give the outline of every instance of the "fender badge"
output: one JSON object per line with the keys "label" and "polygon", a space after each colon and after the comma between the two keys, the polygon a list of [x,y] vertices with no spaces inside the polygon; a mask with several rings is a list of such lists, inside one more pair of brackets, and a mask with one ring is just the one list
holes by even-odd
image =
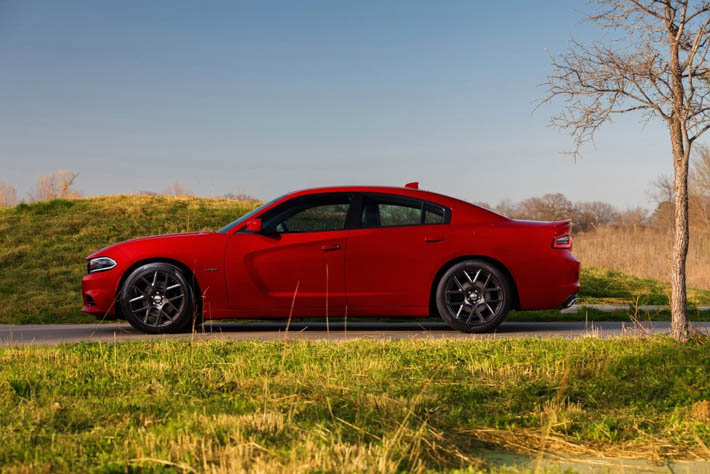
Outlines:
{"label": "fender badge", "polygon": [[220,270],[217,268],[205,268],[204,271],[207,272],[216,272]]}

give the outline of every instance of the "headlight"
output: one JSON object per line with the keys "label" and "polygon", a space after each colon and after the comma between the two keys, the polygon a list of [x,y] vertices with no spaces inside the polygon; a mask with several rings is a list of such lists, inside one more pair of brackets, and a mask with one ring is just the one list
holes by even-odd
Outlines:
{"label": "headlight", "polygon": [[87,267],[88,273],[92,273],[97,272],[109,270],[117,265],[116,261],[108,257],[98,257],[89,260]]}

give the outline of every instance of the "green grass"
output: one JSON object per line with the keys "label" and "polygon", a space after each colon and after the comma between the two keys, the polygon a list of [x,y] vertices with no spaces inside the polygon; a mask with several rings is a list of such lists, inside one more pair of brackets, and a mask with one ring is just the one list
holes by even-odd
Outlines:
{"label": "green grass", "polygon": [[[72,200],[57,200],[18,205],[12,208],[0,209],[0,324],[94,322],[95,318],[81,313],[80,279],[85,273],[85,256],[109,244],[141,236],[201,230],[215,230],[252,209],[256,203],[189,197],[134,196],[107,196]],[[582,268],[580,303],[667,304],[668,285],[655,280],[640,279],[618,272],[594,268]],[[563,315],[552,311],[513,315],[510,319],[535,320],[580,320],[580,315]],[[710,304],[710,291],[690,289],[690,302],[695,305]],[[596,314],[596,319],[619,319],[619,315]],[[653,318],[664,319],[660,314]]]}
{"label": "green grass", "polygon": [[[636,310],[632,307],[626,310],[602,311],[597,309],[586,307],[580,307],[576,313],[562,313],[559,311],[511,311],[504,321],[513,322],[532,322],[543,321],[554,322],[575,321],[579,322],[590,321],[619,321],[630,322],[632,318],[639,322],[650,321],[671,321],[671,314],[669,309],[655,310]],[[691,321],[710,321],[710,311],[700,311],[696,309],[691,309],[688,315]]]}
{"label": "green grass", "polygon": [[478,461],[481,448],[533,453],[541,449],[559,453],[621,455],[658,459],[710,456],[701,446],[710,444],[710,408],[702,402],[710,399],[710,351],[702,338],[682,346],[665,337],[637,339],[539,339],[455,341],[449,340],[353,341],[344,343],[310,342],[244,342],[169,340],[115,344],[88,344],[0,349],[0,470],[24,472],[115,472],[188,470],[230,472],[245,470],[268,472],[415,472],[484,466]]}
{"label": "green grass", "polygon": [[[669,305],[670,284],[657,280],[640,278],[617,271],[593,267],[587,268],[583,266],[580,274],[581,289],[579,294],[580,304],[606,303],[633,304],[637,303],[643,305]],[[688,293],[688,299],[691,305],[710,305],[710,290],[697,289],[689,288]]]}

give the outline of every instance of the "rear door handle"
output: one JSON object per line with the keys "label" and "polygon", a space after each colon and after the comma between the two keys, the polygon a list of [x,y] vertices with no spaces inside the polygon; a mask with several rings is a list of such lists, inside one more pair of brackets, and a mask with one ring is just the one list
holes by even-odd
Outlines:
{"label": "rear door handle", "polygon": [[340,249],[341,247],[341,245],[337,244],[333,245],[324,245],[321,247],[323,251],[335,251]]}
{"label": "rear door handle", "polygon": [[428,236],[424,238],[424,239],[426,243],[433,243],[440,242],[444,240],[444,237],[442,236]]}

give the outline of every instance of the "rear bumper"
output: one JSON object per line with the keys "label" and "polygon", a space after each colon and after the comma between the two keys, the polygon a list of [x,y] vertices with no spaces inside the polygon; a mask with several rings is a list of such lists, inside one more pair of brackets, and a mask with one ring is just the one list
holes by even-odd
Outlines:
{"label": "rear bumper", "polygon": [[519,301],[521,310],[539,310],[560,309],[573,304],[580,289],[579,279],[580,263],[569,251],[556,249],[550,254],[550,258],[531,262],[515,279],[518,286]]}
{"label": "rear bumper", "polygon": [[99,272],[86,275],[82,279],[82,292],[83,306],[81,310],[86,313],[91,314],[99,318],[111,319],[116,317],[115,299],[116,275],[113,270],[103,272]]}

